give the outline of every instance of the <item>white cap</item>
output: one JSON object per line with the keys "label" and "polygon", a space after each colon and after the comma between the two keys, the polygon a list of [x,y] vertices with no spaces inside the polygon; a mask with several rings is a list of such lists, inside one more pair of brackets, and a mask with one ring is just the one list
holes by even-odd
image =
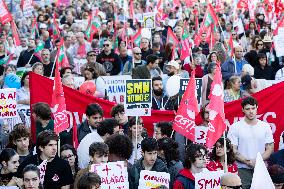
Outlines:
{"label": "white cap", "polygon": [[172,66],[176,68],[178,71],[179,67],[179,63],[177,61],[173,60],[172,60],[166,65],[168,66]]}

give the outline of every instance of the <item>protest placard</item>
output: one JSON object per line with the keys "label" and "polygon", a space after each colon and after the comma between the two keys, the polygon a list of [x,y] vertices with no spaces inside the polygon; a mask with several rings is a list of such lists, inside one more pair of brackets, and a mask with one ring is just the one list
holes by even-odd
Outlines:
{"label": "protest placard", "polygon": [[152,92],[151,88],[152,84],[150,79],[135,79],[131,80],[126,80],[126,89],[125,102],[124,106],[125,108],[125,112],[127,116],[151,116],[152,96]]}
{"label": "protest placard", "polygon": [[200,144],[206,144],[206,138],[208,130],[208,127],[202,126],[196,126],[195,129],[195,143]]}
{"label": "protest placard", "polygon": [[[202,83],[202,79],[198,78],[194,79],[196,80],[196,88],[197,96],[198,104],[202,103],[201,102],[201,95]],[[189,78],[181,78],[180,81],[180,89],[179,93],[182,95],[183,95],[185,91],[189,81]]]}
{"label": "protest placard", "polygon": [[154,171],[142,170],[140,173],[139,185],[138,189],[148,189],[157,188],[157,187],[162,185],[167,187],[168,188],[169,188],[170,176],[170,174],[165,172],[158,172]]}
{"label": "protest placard", "polygon": [[124,163],[123,161],[120,161],[116,162],[112,162],[100,164],[95,164],[91,165],[91,167],[90,172],[94,172],[98,174],[101,178],[101,189],[127,189],[129,188],[128,175],[127,169],[124,165]]}
{"label": "protest placard", "polygon": [[17,117],[17,106],[16,93],[16,89],[12,88],[7,88],[5,89],[1,89],[0,92],[0,117],[5,118],[10,118]]}
{"label": "protest placard", "polygon": [[124,104],[125,100],[125,82],[127,79],[131,79],[131,76],[129,75],[123,75],[121,76],[104,76],[102,77],[105,82],[105,87],[106,91],[109,101],[117,103]]}
{"label": "protest placard", "polygon": [[155,27],[155,19],[156,13],[152,12],[147,12],[149,13],[145,13],[144,12],[143,17],[144,28],[154,29]]}
{"label": "protest placard", "polygon": [[208,172],[203,172],[195,174],[195,189],[220,189],[221,185],[220,184],[220,179],[221,177],[224,173],[224,171],[206,171]]}
{"label": "protest placard", "polygon": [[278,57],[284,56],[284,27],[279,27],[278,30],[278,35],[274,36],[273,39],[275,47],[276,55]]}

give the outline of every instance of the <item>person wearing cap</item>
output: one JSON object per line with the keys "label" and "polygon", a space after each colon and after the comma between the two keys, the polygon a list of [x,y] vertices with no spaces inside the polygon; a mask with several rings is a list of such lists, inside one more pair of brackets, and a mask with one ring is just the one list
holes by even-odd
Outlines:
{"label": "person wearing cap", "polygon": [[157,71],[159,60],[157,56],[152,54],[147,56],[147,61],[146,65],[142,65],[138,66],[137,67],[132,69],[132,78],[135,79],[151,79],[152,77],[160,75],[159,71]]}
{"label": "person wearing cap", "polygon": [[133,62],[126,62],[123,69],[123,75],[131,75],[131,72],[134,65],[134,69],[135,68],[138,66],[142,65],[146,65],[147,62],[141,59],[142,55],[141,50],[139,47],[134,47],[132,51],[133,57]]}
{"label": "person wearing cap", "polygon": [[178,75],[180,67],[179,63],[177,61],[173,60],[171,60],[166,66],[167,71],[168,71],[167,75],[165,75],[161,78],[163,78],[163,87],[165,92],[167,93],[166,86],[168,81],[170,77],[177,75]]}
{"label": "person wearing cap", "polygon": [[222,188],[223,189],[242,189],[242,183],[240,178],[237,174],[233,173],[228,173],[230,172],[223,174],[221,177],[220,183]]}
{"label": "person wearing cap", "polygon": [[231,58],[227,60],[227,61],[222,64],[221,69],[223,80],[227,81],[232,75],[236,75],[240,76],[242,71],[243,65],[248,64],[248,63],[243,57],[243,48],[240,46],[236,46],[234,49],[235,58]]}
{"label": "person wearing cap", "polygon": [[90,67],[94,69],[97,72],[98,76],[105,76],[107,75],[105,69],[103,65],[97,62],[96,61],[97,55],[98,55],[96,51],[92,50],[87,53],[87,63],[82,66],[81,67],[81,75],[83,75],[84,70],[86,67]]}

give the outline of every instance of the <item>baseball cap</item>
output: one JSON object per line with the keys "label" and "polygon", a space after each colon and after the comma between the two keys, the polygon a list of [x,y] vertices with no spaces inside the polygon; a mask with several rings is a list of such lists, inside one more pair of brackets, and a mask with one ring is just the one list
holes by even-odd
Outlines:
{"label": "baseball cap", "polygon": [[168,66],[172,66],[176,68],[177,69],[179,69],[179,63],[177,61],[173,60],[172,60],[166,65]]}

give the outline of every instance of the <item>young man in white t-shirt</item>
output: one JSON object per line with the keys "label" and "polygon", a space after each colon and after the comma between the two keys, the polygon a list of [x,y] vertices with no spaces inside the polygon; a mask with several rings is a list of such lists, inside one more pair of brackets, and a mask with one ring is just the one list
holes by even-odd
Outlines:
{"label": "young man in white t-shirt", "polygon": [[235,123],[231,126],[229,130],[228,137],[231,141],[233,146],[237,161],[239,174],[241,178],[243,186],[243,189],[250,189],[257,153],[260,152],[262,156],[263,160],[267,160],[273,152],[274,146],[274,141],[271,128],[268,123],[262,121],[257,119],[256,115],[257,115],[258,104],[255,98],[251,97],[247,97],[241,103],[243,112],[245,117],[241,120]]}

